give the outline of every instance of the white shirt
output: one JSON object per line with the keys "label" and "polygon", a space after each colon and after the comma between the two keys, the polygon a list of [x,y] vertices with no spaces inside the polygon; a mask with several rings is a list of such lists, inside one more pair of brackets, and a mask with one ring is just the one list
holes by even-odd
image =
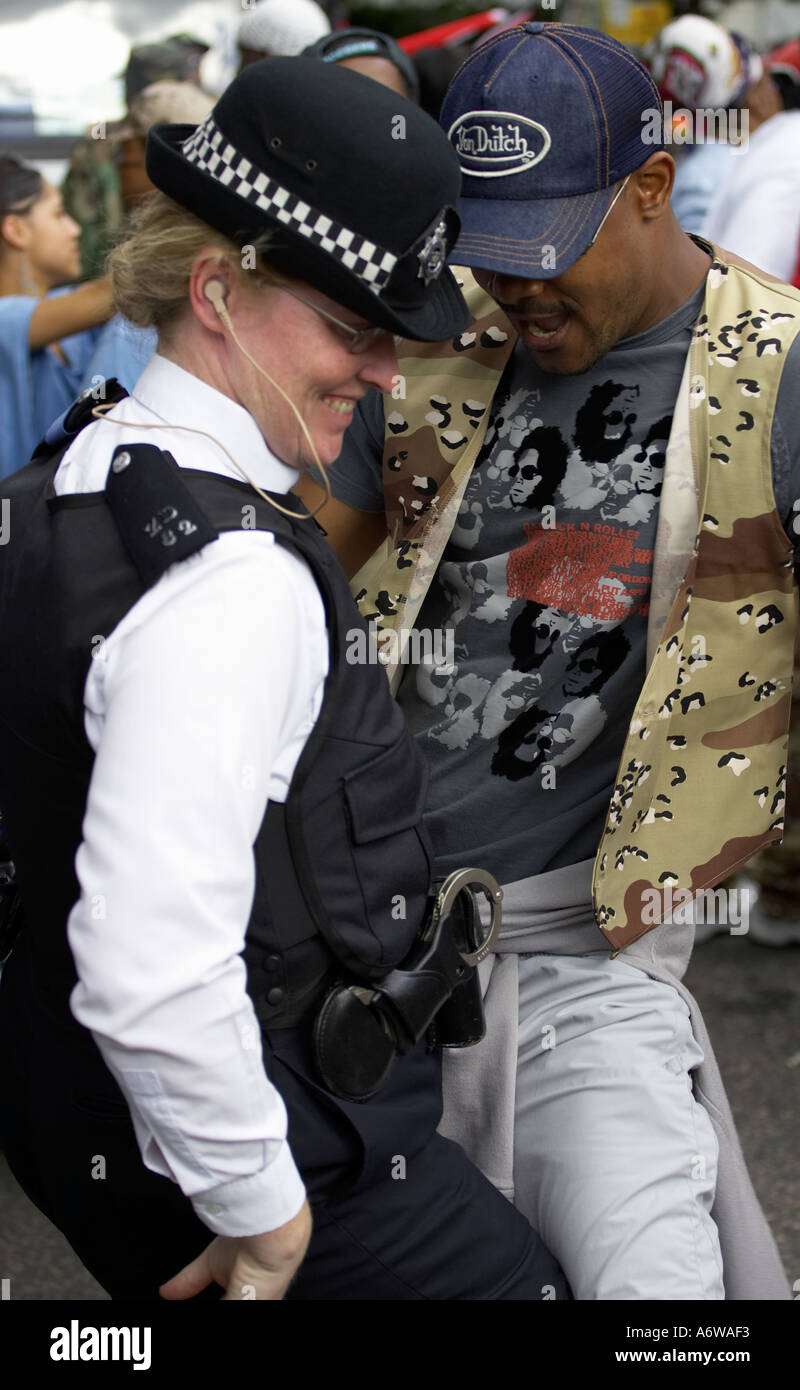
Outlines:
{"label": "white shirt", "polygon": [[[70,998],[73,1014],[91,1033],[128,1101],[144,1164],[179,1184],[202,1221],[216,1233],[244,1236],[274,1229],[297,1214],[306,1194],[286,1141],[286,1108],[262,1069],[260,1029],[246,987],[242,950],[255,887],[253,847],[268,799],[285,802],[294,767],[320,709],[328,649],[323,604],[310,570],[263,531],[227,533],[169,571],[140,598],[110,635],[98,634],[84,693],[86,734],[96,754],[76,865],[81,895],[68,920],[68,936],[80,980]],[[182,466],[240,478],[220,448],[207,438],[173,428],[182,424],[214,434],[263,490],[287,491],[299,474],[272,456],[253,419],[241,406],[157,354],[128,398],[78,436],[55,475],[56,493],[103,490],[115,447],[142,441],[168,450]],[[150,421],[170,423],[157,431],[136,428]]]}
{"label": "white shirt", "polygon": [[730,159],[729,172],[712,200],[701,234],[777,278],[791,282],[800,254],[800,111],[786,111],[773,116],[754,131],[745,150]]}

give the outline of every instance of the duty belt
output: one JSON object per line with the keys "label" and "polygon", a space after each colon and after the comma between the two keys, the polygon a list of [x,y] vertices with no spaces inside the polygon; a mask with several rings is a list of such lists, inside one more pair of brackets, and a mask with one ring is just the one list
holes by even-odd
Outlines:
{"label": "duty belt", "polygon": [[[486,1031],[477,967],[491,949],[500,930],[502,890],[491,874],[479,869],[456,870],[441,884],[433,899],[423,932],[406,960],[381,981],[370,985],[339,983],[328,993],[314,1023],[313,1042],[316,1065],[324,1085],[334,1094],[349,1101],[366,1101],[379,1092],[398,1056],[409,1052],[426,1032],[431,1046],[464,1047],[479,1042]],[[482,924],[475,893],[483,893],[491,908],[488,928]]]}

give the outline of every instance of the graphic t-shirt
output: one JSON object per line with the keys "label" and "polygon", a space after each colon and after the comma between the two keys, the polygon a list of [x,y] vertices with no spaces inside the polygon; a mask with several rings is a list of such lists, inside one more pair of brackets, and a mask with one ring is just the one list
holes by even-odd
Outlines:
{"label": "graphic t-shirt", "polygon": [[[409,665],[397,696],[430,769],[428,818],[441,872],[472,864],[484,866],[505,884],[587,859],[596,853],[633,708],[644,681],[651,572],[667,441],[693,325],[702,307],[704,288],[653,329],[620,342],[584,375],[562,376],[541,372],[518,343],[495,398],[490,424],[441,563],[416,623],[423,630],[453,629],[454,663]],[[347,433],[342,454],[330,472],[334,495],[357,508],[382,511],[380,475],[381,403],[377,397]],[[773,433],[773,464],[779,513],[787,518],[800,491],[800,413],[797,390],[800,358],[796,343],[784,370]]]}

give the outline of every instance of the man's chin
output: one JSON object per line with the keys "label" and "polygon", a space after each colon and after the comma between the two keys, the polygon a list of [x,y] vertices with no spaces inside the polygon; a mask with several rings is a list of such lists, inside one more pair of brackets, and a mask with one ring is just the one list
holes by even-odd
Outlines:
{"label": "man's chin", "polygon": [[572,340],[550,350],[535,347],[525,340],[524,335],[521,340],[527,353],[538,369],[550,375],[578,375],[586,373],[592,369],[612,344],[607,345],[588,335],[577,319],[573,318],[569,327],[580,331],[573,331]]}
{"label": "man's chin", "polygon": [[539,370],[550,375],[581,375],[591,370],[599,360],[603,353],[588,352],[584,357],[579,357],[573,354],[563,355],[556,352],[538,352],[525,345],[527,353]]}

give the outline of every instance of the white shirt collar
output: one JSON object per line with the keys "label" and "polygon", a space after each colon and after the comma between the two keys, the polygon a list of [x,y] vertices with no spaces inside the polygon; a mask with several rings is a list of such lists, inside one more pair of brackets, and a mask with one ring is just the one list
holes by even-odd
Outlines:
{"label": "white shirt collar", "polygon": [[[300,476],[299,472],[281,461],[271,452],[256,423],[244,407],[157,352],[148,363],[136,384],[130,399],[132,405],[139,403],[169,426],[188,427],[194,431],[202,431],[220,442],[260,488],[281,493],[288,491]],[[242,475],[232,464],[224,451],[199,434],[194,434],[195,448],[191,448],[193,435],[188,431],[179,435],[189,447],[177,451],[177,461],[185,466],[213,472],[242,480]]]}

